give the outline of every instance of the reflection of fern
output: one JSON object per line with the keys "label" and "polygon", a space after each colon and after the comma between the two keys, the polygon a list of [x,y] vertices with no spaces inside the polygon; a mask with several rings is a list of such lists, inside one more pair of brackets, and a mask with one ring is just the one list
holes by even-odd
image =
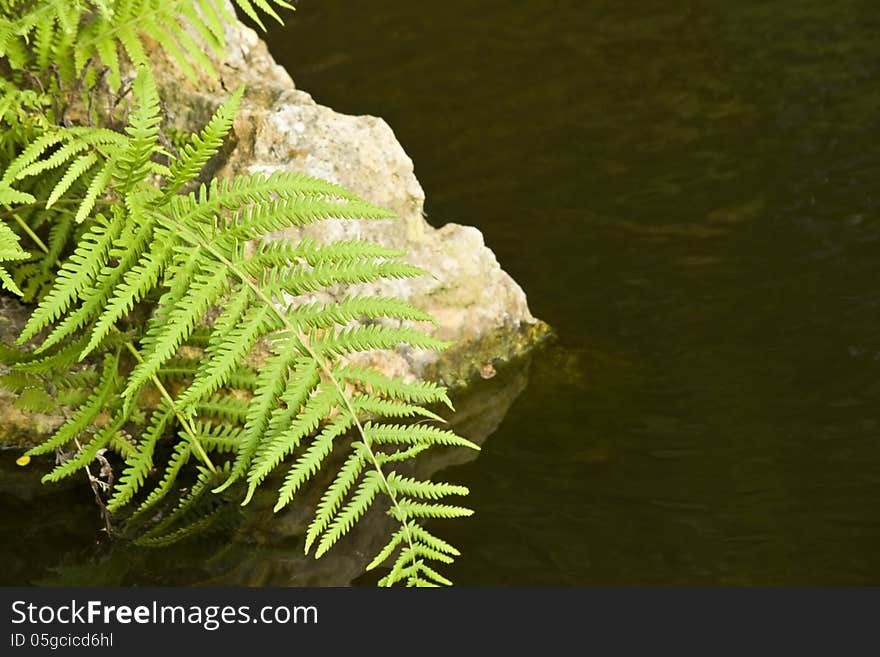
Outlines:
{"label": "reflection of fern", "polygon": [[[211,522],[214,513],[198,511],[195,501],[243,486],[245,505],[272,472],[289,463],[274,509],[286,507],[344,443],[349,453],[319,502],[304,545],[319,557],[345,536],[380,498],[399,528],[369,566],[391,563],[383,584],[448,584],[430,563],[449,563],[457,551],[422,527],[423,519],[468,516],[469,510],[441,502],[447,496],[467,494],[461,486],[412,479],[393,469],[434,445],[477,447],[453,433],[423,422],[441,420],[428,407],[449,401],[443,388],[427,382],[406,382],[354,363],[356,353],[398,347],[441,349],[447,345],[414,328],[413,323],[433,321],[426,313],[400,300],[351,294],[336,302],[306,302],[303,295],[358,283],[422,275],[419,269],[400,260],[402,253],[367,242],[263,241],[270,233],[327,219],[379,219],[391,216],[338,186],[297,173],[245,176],[191,188],[203,167],[221,147],[244,91],[238,88],[201,131],[182,142],[176,154],[162,150],[160,100],[138,39],[167,32],[164,48],[188,71],[191,62],[211,70],[184,26],[187,21],[204,41],[222,47],[223,3],[142,0],[65,3],[47,1],[13,19],[10,7],[29,3],[6,0],[0,28],[0,51],[15,68],[29,61],[19,47],[29,37],[36,43],[31,68],[43,71],[49,61],[71,51],[77,73],[95,56],[109,68],[113,87],[121,83],[118,43],[139,71],[131,84],[133,99],[124,133],[102,128],[49,126],[42,130],[16,130],[3,144],[14,156],[7,159],[0,184],[0,199],[26,238],[42,249],[42,258],[0,276],[6,287],[38,301],[18,341],[38,343],[32,352],[20,355],[6,379],[11,388],[57,393],[56,380],[88,381],[91,391],[54,435],[28,453],[34,456],[75,446],[44,479],[54,482],[85,468],[106,449],[119,453],[126,463],[106,506],[115,515],[133,507],[130,524],[148,522],[160,503],[179,493],[179,503],[137,539],[144,544],[165,544]],[[17,246],[19,235],[0,223],[0,261],[31,257]],[[199,476],[184,494],[180,480],[194,463]],[[163,454],[169,454],[163,473],[152,476]],[[255,18],[251,1],[238,0],[239,7]],[[177,436],[172,448],[162,447],[169,436]],[[272,14],[266,0],[252,2]],[[37,234],[48,232],[48,246]]]}

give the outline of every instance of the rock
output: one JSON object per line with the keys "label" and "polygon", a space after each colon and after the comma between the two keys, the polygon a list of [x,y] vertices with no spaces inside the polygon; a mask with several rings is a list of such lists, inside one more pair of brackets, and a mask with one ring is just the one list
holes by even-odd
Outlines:
{"label": "rock", "polygon": [[531,315],[523,289],[502,269],[477,228],[450,223],[437,230],[424,220],[424,192],[415,176],[413,164],[384,119],[368,116],[348,116],[316,103],[307,93],[296,89],[288,73],[274,62],[266,46],[253,30],[239,24],[227,26],[227,58],[214,62],[221,79],[212,83],[191,81],[155,47],[152,54],[157,63],[157,82],[174,126],[188,130],[199,129],[231,91],[243,83],[247,89],[234,125],[234,146],[212,172],[221,178],[246,173],[294,170],[335,182],[373,203],[395,211],[398,219],[378,221],[328,221],[285,234],[286,239],[305,234],[319,241],[358,237],[407,251],[407,260],[432,274],[414,280],[382,282],[365,288],[370,292],[403,298],[434,315],[439,325],[421,327],[456,346],[440,354],[406,349],[374,355],[368,360],[392,375],[438,379],[455,388],[463,385],[496,363],[518,356],[548,332],[547,326]]}
{"label": "rock", "polygon": [[[438,380],[455,389],[493,370],[494,365],[523,354],[550,330],[531,315],[524,292],[503,270],[478,229],[451,223],[436,229],[424,221],[424,192],[415,176],[413,164],[384,120],[370,116],[346,116],[316,103],[308,94],[297,89],[287,72],[272,59],[265,44],[254,31],[241,24],[227,25],[227,54],[222,60],[213,59],[220,78],[193,82],[154,44],[148,48],[163,103],[172,126],[189,132],[202,128],[218,105],[242,83],[247,89],[235,122],[230,147],[209,164],[211,176],[226,177],[246,173],[295,170],[336,182],[371,202],[397,212],[398,219],[377,221],[325,221],[303,231],[318,241],[358,237],[407,251],[407,260],[432,274],[416,279],[383,282],[366,287],[365,291],[403,298],[434,315],[439,325],[420,327],[455,346],[441,353],[409,349],[367,355],[362,358],[391,375]],[[14,395],[0,390],[0,445],[26,444],[52,432],[62,418],[24,413],[13,405]],[[26,318],[26,308],[7,298],[0,310],[0,328],[11,343]],[[79,115],[74,107],[67,116],[73,120]],[[95,107],[113,106],[99,100]]]}
{"label": "rock", "polygon": [[[60,415],[52,415],[23,411],[15,405],[17,395],[0,386],[0,447],[24,447],[49,436],[64,420]],[[13,344],[28,318],[28,309],[14,298],[0,295],[0,344]],[[5,374],[9,369],[0,364],[0,375]]]}

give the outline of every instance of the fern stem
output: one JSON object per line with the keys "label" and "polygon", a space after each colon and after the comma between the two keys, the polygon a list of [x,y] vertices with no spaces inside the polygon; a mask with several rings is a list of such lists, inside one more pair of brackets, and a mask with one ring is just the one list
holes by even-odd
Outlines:
{"label": "fern stem", "polygon": [[[190,424],[188,419],[179,412],[170,394],[155,374],[151,378],[151,380],[157,388],[163,398],[172,410],[187,434],[197,456],[206,466],[212,474],[216,474],[217,470],[210,459],[208,455]],[[139,363],[143,363],[143,359],[141,355],[131,342],[126,342],[125,345],[128,350]]]}
{"label": "fern stem", "polygon": [[[280,311],[272,299],[267,296],[259,286],[255,284],[247,274],[238,269],[236,265],[209,243],[200,239],[184,226],[173,226],[185,239],[209,252],[227,267],[230,272],[251,288],[257,298],[270,307],[289,332],[295,336],[299,344],[319,366],[326,377],[333,384],[351,416],[360,435],[368,456],[381,481],[385,493],[391,501],[393,507],[400,510],[400,505],[371,446],[370,441],[350,400],[343,388],[322,357],[315,352],[299,329],[290,322],[286,313]],[[400,521],[415,565],[416,559],[413,537],[407,520]],[[401,511],[400,518],[405,517]]]}
{"label": "fern stem", "polygon": [[45,254],[49,254],[49,249],[42,240],[38,237],[21,217],[16,212],[11,212],[11,215],[16,222],[22,229],[32,240]]}

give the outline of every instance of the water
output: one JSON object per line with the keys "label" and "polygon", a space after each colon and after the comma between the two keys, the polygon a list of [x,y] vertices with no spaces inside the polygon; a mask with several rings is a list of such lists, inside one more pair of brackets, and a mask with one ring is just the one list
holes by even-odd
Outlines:
{"label": "water", "polygon": [[301,0],[294,20],[269,36],[272,53],[318,101],[342,111],[385,116],[416,164],[431,224],[457,221],[478,226],[504,266],[526,290],[533,312],[556,328],[560,342],[534,359],[529,383],[477,460],[442,473],[471,487],[475,518],[443,527],[465,554],[451,571],[457,583],[473,585],[716,584],[880,584],[880,206],[880,49],[876,6],[857,1],[791,3],[684,1],[630,3],[570,0],[549,3],[451,0],[440,2]]}
{"label": "water", "polygon": [[[555,2],[304,0],[284,31],[272,29],[269,46],[301,87],[337,110],[386,117],[416,164],[431,224],[453,221],[479,226],[502,263],[527,292],[533,312],[556,328],[559,341],[536,355],[527,370],[502,375],[489,407],[495,415],[482,425],[483,450],[475,461],[442,467],[436,476],[469,485],[476,516],[436,527],[464,552],[448,574],[460,585],[789,584],[880,584],[880,286],[880,154],[879,13],[866,2],[733,3],[716,1],[614,2],[559,0]],[[35,497],[28,483],[3,470],[0,504],[23,539],[3,543],[4,578],[43,583],[328,583],[332,575],[303,576],[289,561],[297,546],[265,538],[266,527],[245,530],[249,543],[178,548],[151,556],[96,544],[97,521],[88,489],[78,485]],[[505,389],[504,376],[521,377]]]}

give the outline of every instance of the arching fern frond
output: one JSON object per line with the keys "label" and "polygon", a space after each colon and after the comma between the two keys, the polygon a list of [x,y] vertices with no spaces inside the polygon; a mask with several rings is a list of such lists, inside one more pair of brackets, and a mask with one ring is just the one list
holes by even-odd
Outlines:
{"label": "arching fern frond", "polygon": [[202,131],[192,136],[181,148],[179,156],[172,164],[166,185],[166,196],[176,193],[199,174],[210,159],[220,150],[227,134],[230,130],[242,96],[245,88],[241,85],[227,101],[220,105]]}
{"label": "arching fern frond", "polygon": [[[34,456],[57,451],[61,462],[45,478],[54,482],[84,469],[110,449],[126,462],[106,505],[111,513],[151,527],[137,539],[144,545],[166,544],[214,522],[216,503],[234,496],[245,506],[276,472],[282,478],[274,509],[279,513],[334,469],[306,533],[305,550],[320,558],[370,513],[386,512],[399,526],[370,566],[389,565],[383,584],[447,584],[434,565],[449,562],[458,552],[422,526],[427,519],[466,516],[470,510],[446,502],[447,497],[467,494],[463,487],[413,478],[406,467],[423,452],[436,446],[478,448],[472,442],[434,424],[443,422],[432,407],[451,404],[445,388],[429,382],[403,381],[358,363],[360,354],[399,348],[441,350],[449,346],[421,329],[435,322],[429,314],[402,300],[353,291],[357,284],[418,277],[426,272],[404,260],[405,252],[364,241],[272,240],[273,235],[325,220],[382,220],[394,216],[337,185],[296,172],[259,173],[203,183],[197,180],[206,164],[220,151],[245,90],[238,88],[202,129],[166,151],[160,98],[147,61],[146,41],[157,42],[190,78],[213,69],[204,47],[222,52],[228,11],[222,0],[43,0],[16,12],[0,2],[0,53],[14,70],[42,71],[58,60],[60,82],[95,86],[94,61],[108,68],[111,88],[119,89],[126,58],[136,70],[122,130],[30,122],[0,98],[0,122],[15,126],[13,137],[0,137],[0,205],[11,213],[0,226],[0,282],[38,302],[17,341],[25,353],[5,379],[35,406],[43,402],[42,377],[53,376],[68,389],[91,384],[91,394],[79,401],[66,422],[48,439],[28,453]],[[235,0],[239,8],[257,22],[261,13],[278,19],[274,8],[291,6],[281,0]],[[18,244],[26,238],[43,252],[36,260]],[[8,274],[2,264],[27,261]]]}
{"label": "arching fern frond", "polygon": [[174,413],[166,405],[154,412],[150,426],[144,434],[136,450],[135,454],[127,459],[127,465],[107,505],[108,510],[112,512],[117,511],[129,502],[142,485],[153,466],[153,456],[157,442],[163,437],[166,428],[172,419]]}
{"label": "arching fern frond", "polygon": [[7,262],[25,260],[30,258],[30,254],[21,249],[17,235],[4,223],[0,223],[0,282],[4,288],[20,296],[23,294],[8,272],[4,268],[2,263]]}
{"label": "arching fern frond", "polygon": [[69,419],[47,440],[29,450],[26,455],[33,456],[49,453],[74,441],[93,424],[102,412],[113,404],[116,398],[120,381],[118,368],[119,364],[119,354],[108,354],[105,358],[101,381],[93,393],[83,405],[79,407],[74,415]]}
{"label": "arching fern frond", "polygon": [[62,265],[57,274],[55,285],[32,313],[18,339],[19,345],[33,338],[36,334],[56,321],[69,310],[72,304],[85,293],[97,279],[98,275],[109,261],[112,245],[120,236],[124,222],[121,212],[114,212],[110,218],[99,215],[89,231],[83,236],[76,250]]}

